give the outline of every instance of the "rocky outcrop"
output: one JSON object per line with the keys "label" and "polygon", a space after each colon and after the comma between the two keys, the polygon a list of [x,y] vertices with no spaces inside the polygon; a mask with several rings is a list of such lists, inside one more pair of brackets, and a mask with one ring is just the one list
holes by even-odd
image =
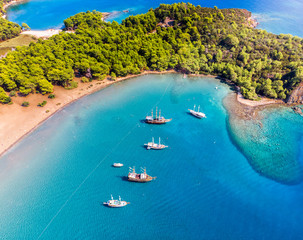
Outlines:
{"label": "rocky outcrop", "polygon": [[293,109],[293,111],[298,114],[302,116],[303,116],[303,113],[301,108],[296,106],[291,108]]}
{"label": "rocky outcrop", "polygon": [[246,24],[247,26],[252,28],[256,28],[258,25],[259,24],[255,18],[253,17],[251,12],[245,9],[241,9],[241,11],[244,15],[247,20],[247,24]]}
{"label": "rocky outcrop", "polygon": [[290,95],[287,100],[287,104],[303,104],[303,82],[301,82],[297,88],[293,90],[291,94]]}
{"label": "rocky outcrop", "polygon": [[158,23],[158,26],[165,28],[169,27],[173,27],[174,25],[175,20],[174,22],[174,20],[169,18],[170,17],[166,17],[164,21],[165,22],[162,22]]}

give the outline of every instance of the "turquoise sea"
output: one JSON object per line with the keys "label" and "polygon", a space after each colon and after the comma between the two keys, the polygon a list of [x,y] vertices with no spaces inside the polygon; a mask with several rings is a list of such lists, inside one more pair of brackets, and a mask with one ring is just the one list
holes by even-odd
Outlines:
{"label": "turquoise sea", "polygon": [[[118,0],[114,1],[106,0],[90,0],[86,1],[80,0],[29,0],[22,4],[16,5],[9,8],[7,14],[9,20],[19,23],[25,22],[33,29],[61,28],[63,24],[63,20],[70,16],[82,11],[93,10],[97,10],[103,12],[117,12],[110,20],[115,20],[120,22],[129,15],[134,15],[144,13],[149,9],[158,7],[162,3],[174,3],[174,0],[166,0],[162,1],[158,0],[151,1],[141,0],[129,1],[131,0]],[[246,1],[240,0],[208,0],[206,1],[192,0],[192,4],[208,7],[218,6],[220,8],[243,8],[247,9],[253,13],[260,23],[259,28],[264,28],[269,31],[277,34],[284,33],[289,33],[303,37],[303,15],[301,14],[303,9],[303,2],[299,0],[250,0]],[[122,10],[129,10],[129,13],[123,13]]]}
{"label": "turquoise sea", "polygon": [[[0,239],[85,239],[301,239],[303,232],[301,224],[303,220],[303,184],[291,186],[278,183],[260,175],[254,171],[247,160],[232,142],[226,127],[227,121],[226,111],[222,104],[222,99],[231,91],[228,86],[213,78],[184,78],[179,74],[144,76],[116,84],[73,103],[48,120],[37,130],[10,150],[0,161]],[[125,181],[129,166],[146,167],[149,174],[158,178],[154,181],[144,184],[132,183]],[[161,126],[147,125],[141,121],[149,111],[156,106],[160,107],[164,116],[173,118],[172,122]],[[132,203],[123,209],[112,209],[102,206],[102,202],[110,199],[110,193]],[[160,137],[169,148],[162,151],[145,150],[142,145],[152,138]],[[187,114],[187,109],[199,103],[208,118],[200,120]],[[123,162],[125,166],[119,169],[110,166],[115,162]]]}
{"label": "turquoise sea", "polygon": [[[78,101],[61,110],[0,158],[0,239],[175,239],[230,239],[234,240],[267,239],[303,239],[303,204],[303,170],[303,118],[284,107],[269,109],[261,112],[260,121],[244,121],[229,115],[222,102],[231,92],[230,88],[216,79],[203,77],[190,77],[174,74],[143,76],[115,84]],[[130,8],[130,14],[140,13],[157,6],[160,2],[108,2],[92,0],[86,2],[75,0],[60,1],[54,0],[35,0],[9,8],[8,14],[11,21],[26,22],[33,28],[42,29],[59,26],[63,19],[77,12],[96,9],[102,11],[119,11]],[[204,2],[192,2],[203,6],[234,7],[248,8],[261,19],[260,27],[276,33],[289,33],[303,37],[301,11],[303,7],[301,1],[211,1]],[[137,170],[145,166],[149,174],[158,178],[154,181],[143,185],[124,181],[129,168],[135,166]],[[174,121],[161,126],[147,125],[141,121],[152,108],[160,107],[164,116]],[[111,193],[116,199],[119,195],[131,204],[122,209],[111,209],[101,205],[110,198]],[[148,151],[142,146],[153,137],[160,138],[169,148],[162,151]],[[200,120],[187,114],[187,110],[195,104],[201,106],[208,118]],[[110,166],[115,162],[121,162],[126,165],[118,170]],[[115,19],[120,21],[128,15],[123,13]]]}

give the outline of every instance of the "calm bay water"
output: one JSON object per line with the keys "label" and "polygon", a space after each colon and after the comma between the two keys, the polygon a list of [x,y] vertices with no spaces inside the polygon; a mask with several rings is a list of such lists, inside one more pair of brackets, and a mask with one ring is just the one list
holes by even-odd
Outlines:
{"label": "calm bay water", "polygon": [[[182,75],[169,74],[167,75],[148,75],[113,85],[108,88],[79,100],[52,117],[37,130],[10,150],[0,161],[0,213],[1,239],[58,239],[300,239],[303,233],[301,225],[303,218],[303,185],[287,186],[261,176],[253,170],[246,159],[231,142],[226,127],[227,116],[221,100],[230,92],[229,87],[214,79],[204,78],[182,78]],[[142,184],[131,183],[124,180],[130,166],[147,167],[148,173],[158,178],[153,182]],[[156,105],[160,107],[164,116],[174,118],[171,123],[161,126],[148,125],[139,121]],[[112,209],[102,206],[102,202],[110,199],[110,195],[119,196],[132,203],[123,209]],[[152,138],[160,137],[169,148],[162,151],[145,150],[142,145]],[[185,112],[195,104],[200,104],[208,119],[198,120]],[[123,162],[125,166],[119,169],[111,168],[112,162]]]}
{"label": "calm bay water", "polygon": [[[171,0],[160,1],[158,0],[151,1],[139,0],[131,1],[127,0],[125,1],[119,0],[115,1],[103,0],[89,0],[85,1],[81,0],[32,0],[9,8],[7,14],[9,20],[19,23],[25,22],[33,29],[61,28],[63,24],[63,20],[70,16],[82,11],[92,10],[96,10],[104,12],[112,12],[117,11],[130,10],[130,13],[118,13],[111,19],[120,22],[129,15],[134,15],[147,12],[151,8],[156,8],[162,3],[173,3],[177,1]],[[303,1],[291,0],[287,1],[281,0],[250,0],[246,1],[236,0],[227,0],[223,1],[213,0],[204,1],[192,0],[192,4],[208,7],[218,6],[220,8],[244,8],[254,13],[260,23],[259,27],[277,34],[284,33],[289,33],[303,37],[303,16],[301,13],[303,9]]]}
{"label": "calm bay water", "polygon": [[[301,225],[303,221],[303,195],[302,174],[303,146],[302,117],[285,108],[262,111],[262,128],[254,121],[230,121],[221,101],[231,92],[227,86],[209,78],[184,78],[180,75],[150,75],[117,84],[80,100],[59,112],[0,159],[0,239],[91,239],[284,239],[301,239],[303,232]],[[87,10],[116,11],[130,9],[130,13],[117,14],[114,19],[120,22],[130,14],[144,13],[151,7],[157,7],[161,2],[125,1],[110,2],[94,0],[87,1],[73,0],[35,0],[9,8],[8,18],[19,23],[26,22],[34,29],[46,29],[52,27],[61,27],[63,19],[78,12]],[[226,8],[235,7],[248,9],[256,15],[261,23],[259,27],[275,33],[289,33],[303,37],[302,18],[303,3],[296,1],[269,0],[261,1],[218,1],[211,0],[204,2],[192,1],[202,6]],[[158,177],[156,181],[145,184],[130,183],[124,180],[130,166],[147,167],[148,173]],[[147,125],[139,121],[157,104],[165,116],[174,118],[172,122],[164,126]],[[141,146],[152,138],[160,137],[170,147],[164,151],[147,151]],[[110,209],[101,205],[110,198],[110,193],[132,203],[123,209]],[[186,110],[196,104],[200,104],[208,119],[199,120],[187,114]],[[126,166],[117,170],[110,166],[114,162],[123,162]],[[293,182],[297,185],[287,185]]]}

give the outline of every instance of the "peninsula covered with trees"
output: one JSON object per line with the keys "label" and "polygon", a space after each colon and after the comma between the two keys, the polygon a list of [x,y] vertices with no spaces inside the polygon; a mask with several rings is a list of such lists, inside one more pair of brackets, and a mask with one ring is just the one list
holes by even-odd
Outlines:
{"label": "peninsula covered with trees", "polygon": [[14,23],[5,19],[6,18],[1,17],[5,12],[4,8],[5,4],[7,4],[13,1],[14,0],[0,0],[0,41],[2,41],[15,37],[19,35],[21,31],[21,27],[16,23]]}
{"label": "peninsula covered with trees", "polygon": [[273,98],[286,99],[291,92],[303,79],[303,39],[289,35],[276,35],[252,27],[251,13],[242,9],[229,9],[207,8],[193,5],[189,3],[178,3],[173,5],[161,4],[157,9],[152,9],[145,14],[129,17],[120,24],[114,21],[111,23],[102,21],[102,13],[95,11],[77,14],[64,21],[66,31],[47,40],[40,40],[36,43],[32,43],[27,47],[19,47],[0,61],[0,101],[4,103],[11,102],[8,92],[13,91],[25,96],[31,93],[39,92],[44,94],[53,92],[53,85],[59,85],[68,88],[76,85],[73,80],[75,75],[84,76],[88,78],[101,80],[110,75],[112,79],[130,74],[138,74],[146,70],[163,71],[173,69],[187,73],[217,75],[230,80],[238,86],[246,99],[258,100],[258,95]]}

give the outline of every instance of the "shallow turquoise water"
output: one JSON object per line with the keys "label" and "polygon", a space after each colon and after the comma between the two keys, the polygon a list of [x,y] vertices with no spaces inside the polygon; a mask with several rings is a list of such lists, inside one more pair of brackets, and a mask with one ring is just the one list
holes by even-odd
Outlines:
{"label": "shallow turquoise water", "polygon": [[303,124],[303,117],[298,114],[295,114],[291,108],[281,107],[263,110],[260,114],[260,119],[249,121],[235,118],[235,116],[230,116],[230,120],[227,125],[230,129],[231,138],[247,158],[253,168],[262,175],[284,184],[296,184],[301,182],[303,178],[303,145],[301,140],[303,136],[303,132],[302,128]]}
{"label": "shallow turquoise water", "polygon": [[[303,219],[301,171],[303,156],[302,117],[285,108],[263,111],[262,127],[253,121],[237,121],[232,133],[227,132],[230,127],[227,115],[221,101],[230,91],[227,86],[213,79],[201,78],[183,79],[181,75],[154,75],[141,77],[115,85],[80,100],[59,112],[0,159],[0,239],[51,239],[242,239],[301,239],[303,232],[301,225]],[[35,0],[10,8],[8,12],[9,20],[27,23],[34,29],[44,29],[52,27],[61,27],[63,19],[78,12],[96,9],[100,11],[119,11],[130,8],[130,14],[144,13],[151,7],[157,7],[160,2],[124,1],[109,2],[93,0],[88,1],[72,0]],[[298,1],[267,0],[263,1],[212,1],[191,3],[204,6],[233,7],[246,8],[256,14],[261,23],[259,27],[275,33],[291,33],[302,37],[302,3]],[[123,176],[127,176],[128,166],[147,167],[148,173],[158,177],[156,181],[146,184],[137,184],[124,181]],[[172,117],[173,121],[165,126],[146,125],[140,121],[151,108],[158,105],[166,117]],[[141,146],[153,136],[162,138],[169,148],[160,152],[147,151]],[[132,204],[122,209],[110,209],[100,205],[110,198],[110,194],[119,195]],[[208,118],[200,121],[186,114],[186,109],[200,103]],[[117,170],[110,166],[114,162],[123,162],[126,166]],[[114,18],[119,22],[129,14],[122,13]],[[298,185],[284,185],[294,183]]]}
{"label": "shallow turquoise water", "polygon": [[[63,25],[63,20],[70,16],[82,11],[92,10],[96,10],[104,12],[117,12],[130,9],[130,13],[118,13],[111,19],[120,22],[129,15],[134,15],[147,12],[151,8],[156,8],[162,3],[172,3],[177,2],[172,0],[158,1],[160,0],[150,1],[137,0],[135,1],[127,1],[89,0],[85,1],[79,0],[31,0],[22,4],[10,7],[7,13],[9,20],[19,23],[25,22],[33,29],[39,29],[58,28]],[[219,1],[215,0],[202,1],[192,0],[192,4],[208,7],[218,6],[220,8],[245,8],[254,13],[260,23],[259,28],[265,29],[276,34],[285,33],[289,33],[303,37],[303,24],[302,26],[303,16],[301,13],[303,9],[303,1],[291,0],[287,1],[281,0],[250,0],[246,1],[232,0]]]}
{"label": "shallow turquoise water", "polygon": [[[261,176],[255,172],[241,152],[232,144],[226,128],[227,115],[221,101],[230,91],[227,86],[214,79],[204,78],[182,78],[182,75],[169,74],[144,76],[113,85],[108,88],[79,100],[52,117],[37,130],[10,150],[0,161],[0,239],[49,239],[300,239],[303,233],[301,225],[303,218],[303,184],[291,186],[280,184]],[[131,183],[123,180],[128,172],[128,166],[146,167],[150,175],[157,176],[156,181],[144,184]],[[160,126],[147,125],[140,121],[155,104],[160,107],[164,116],[174,118],[169,124]],[[159,137],[170,147],[163,151],[147,151],[141,146],[153,137]],[[123,209],[112,209],[102,206],[102,202],[110,199],[110,193],[132,203]],[[187,108],[200,104],[208,119],[199,120],[187,114]],[[117,169],[111,167],[112,162],[123,162],[125,167]]]}

